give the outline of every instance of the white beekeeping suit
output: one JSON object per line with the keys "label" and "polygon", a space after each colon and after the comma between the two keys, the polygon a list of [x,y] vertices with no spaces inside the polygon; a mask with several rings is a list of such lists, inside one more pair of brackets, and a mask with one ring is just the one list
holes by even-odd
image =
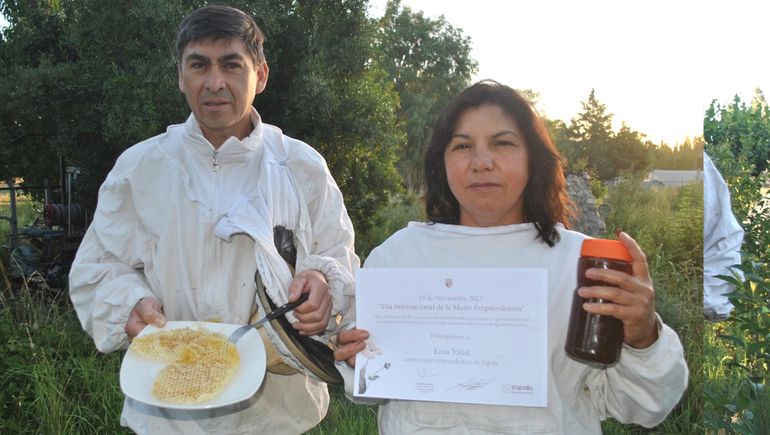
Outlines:
{"label": "white beekeeping suit", "polygon": [[[164,133],[131,147],[121,155],[99,191],[99,202],[93,221],[77,253],[70,272],[70,296],[82,325],[103,353],[127,348],[129,342],[125,327],[130,312],[142,297],[153,297],[163,302],[163,313],[168,321],[215,321],[242,325],[266,312],[257,299],[256,271],[270,298],[279,306],[287,302],[291,272],[274,245],[274,229],[277,225],[293,231],[297,252],[296,271],[315,269],[326,275],[332,299],[331,319],[324,334],[313,337],[325,342],[335,332],[337,315],[352,318],[353,270],[360,263],[353,250],[354,233],[340,192],[322,156],[305,143],[282,134],[278,128],[262,122],[255,109],[250,115],[254,130],[242,140],[232,136],[215,152],[192,114],[185,124],[171,126]],[[120,422],[138,434],[213,434],[236,433],[301,434],[319,423],[326,413],[330,399],[326,385],[303,370],[293,370],[293,375],[268,371],[257,394],[244,401],[222,407],[199,410],[166,409],[126,398]],[[302,369],[287,347],[276,341],[278,357],[291,368]],[[263,326],[271,340],[277,333],[269,323]]]}
{"label": "white beekeeping suit", "polygon": [[725,295],[735,289],[733,285],[715,276],[732,274],[730,266],[741,263],[740,249],[742,244],[744,232],[732,211],[729,192],[726,183],[707,154],[704,151],[704,295],[703,300],[705,317],[710,320],[723,320],[728,317],[733,307]]}

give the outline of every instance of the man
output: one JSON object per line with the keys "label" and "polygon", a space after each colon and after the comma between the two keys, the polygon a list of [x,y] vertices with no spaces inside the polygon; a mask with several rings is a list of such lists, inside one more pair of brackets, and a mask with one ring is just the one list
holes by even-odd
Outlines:
{"label": "man", "polygon": [[[277,305],[296,300],[304,291],[310,297],[287,316],[298,333],[324,341],[336,330],[338,317],[352,308],[352,270],[360,263],[353,251],[353,230],[340,193],[322,157],[309,146],[282,134],[276,127],[263,123],[251,103],[265,89],[269,71],[262,49],[263,35],[251,17],[231,7],[211,6],[196,10],[183,20],[177,32],[178,82],[192,113],[184,124],[170,126],[166,132],[129,148],[119,158],[101,188],[93,222],[80,247],[70,273],[70,295],[84,329],[92,336],[99,351],[109,352],[124,348],[148,324],[163,326],[167,320],[196,320],[243,324],[269,310],[257,303],[257,285],[264,285],[265,291]],[[326,384],[308,375],[282,348],[280,358],[293,374],[278,375],[268,372],[259,391],[247,401],[221,408],[185,412],[151,406],[126,398],[120,422],[139,433],[301,433],[316,425],[325,415],[329,400]],[[278,226],[291,230],[297,251],[295,276],[275,248],[273,231]]]}
{"label": "man", "polygon": [[725,295],[735,289],[733,285],[715,276],[718,275],[731,275],[734,270],[740,277],[742,274],[738,269],[728,269],[734,265],[741,263],[740,249],[743,241],[744,231],[733,214],[728,187],[708,155],[704,151],[704,294],[703,298],[704,314],[707,319],[713,321],[724,320],[728,318],[733,306]]}

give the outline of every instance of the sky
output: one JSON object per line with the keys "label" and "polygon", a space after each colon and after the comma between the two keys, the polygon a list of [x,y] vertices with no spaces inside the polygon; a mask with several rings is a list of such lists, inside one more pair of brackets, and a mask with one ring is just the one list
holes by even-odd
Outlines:
{"label": "sky", "polygon": [[[679,144],[686,138],[701,135],[704,114],[712,100],[727,105],[736,94],[748,103],[758,87],[770,98],[770,3],[765,0],[650,0],[633,2],[601,0],[472,0],[402,0],[402,5],[434,18],[444,15],[447,21],[472,39],[472,56],[480,66],[475,80],[491,78],[518,89],[530,89],[540,94],[538,109],[549,118],[568,122],[579,113],[591,90],[613,116],[613,126],[617,130],[623,122],[656,143]],[[370,16],[381,17],[387,0],[370,0]],[[0,27],[6,26],[5,20],[0,16]]]}
{"label": "sky", "polygon": [[[770,1],[656,0],[637,1],[561,0],[526,1],[460,0],[402,0],[402,5],[434,18],[444,15],[447,21],[472,39],[472,56],[479,64],[477,79],[491,78],[518,89],[532,89],[540,94],[539,111],[550,119],[562,119],[567,123],[579,113],[591,90],[613,116],[614,129],[619,129],[622,121],[657,144],[664,141],[670,145],[682,143],[686,137],[701,136],[704,114],[713,99],[725,105],[737,94],[748,103],[758,87],[770,98]],[[386,0],[371,0],[370,15],[376,17],[383,15]]]}

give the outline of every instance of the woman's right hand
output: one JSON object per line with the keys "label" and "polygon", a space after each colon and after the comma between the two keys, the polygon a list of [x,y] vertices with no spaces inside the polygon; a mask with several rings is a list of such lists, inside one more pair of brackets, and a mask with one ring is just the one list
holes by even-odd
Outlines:
{"label": "woman's right hand", "polygon": [[355,328],[341,331],[337,336],[334,357],[336,361],[344,361],[351,367],[355,367],[355,357],[358,352],[362,351],[366,348],[366,344],[365,340],[368,339],[369,335],[368,331],[361,329]]}

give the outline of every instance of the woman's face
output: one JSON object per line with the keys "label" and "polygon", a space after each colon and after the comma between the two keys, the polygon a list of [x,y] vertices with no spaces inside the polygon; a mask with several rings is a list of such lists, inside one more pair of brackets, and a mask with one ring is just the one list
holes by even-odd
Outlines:
{"label": "woman's face", "polygon": [[444,152],[444,159],[449,187],[460,204],[460,224],[465,226],[486,227],[505,225],[524,222],[523,203],[523,192],[528,182],[528,152],[525,140],[515,121],[511,118],[497,105],[486,104],[478,107],[466,109],[459,117],[454,132]]}

